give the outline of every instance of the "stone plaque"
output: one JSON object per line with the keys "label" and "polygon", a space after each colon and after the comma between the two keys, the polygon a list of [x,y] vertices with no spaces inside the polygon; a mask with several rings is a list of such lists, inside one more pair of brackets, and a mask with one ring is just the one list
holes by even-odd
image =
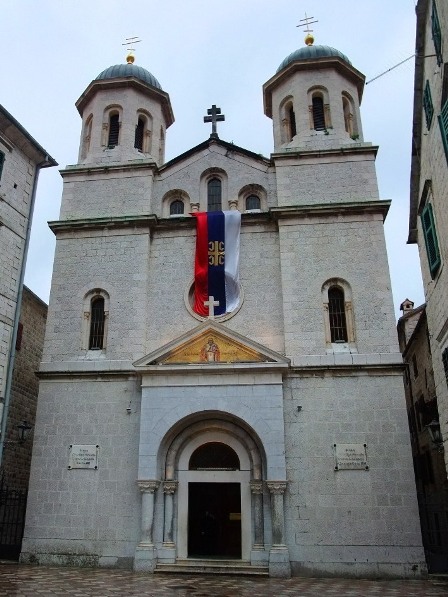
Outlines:
{"label": "stone plaque", "polygon": [[334,444],[335,456],[335,470],[368,470],[366,449],[368,445],[364,444]]}
{"label": "stone plaque", "polygon": [[98,457],[99,445],[70,445],[69,450],[69,460],[68,469],[98,469]]}

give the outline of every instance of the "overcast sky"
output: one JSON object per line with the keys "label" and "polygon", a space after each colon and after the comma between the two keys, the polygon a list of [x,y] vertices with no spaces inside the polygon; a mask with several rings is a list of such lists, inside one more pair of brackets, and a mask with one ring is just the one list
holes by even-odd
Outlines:
{"label": "overcast sky", "polygon": [[[303,44],[304,33],[296,26],[306,13],[319,21],[314,26],[315,44],[330,45],[345,53],[356,68],[365,74],[367,81],[413,55],[415,42],[415,0],[228,0],[220,2],[201,0],[138,0],[128,2],[110,0],[3,0],[0,33],[2,66],[0,102],[56,160],[61,168],[77,162],[81,120],[74,104],[91,80],[110,65],[125,62],[124,39],[138,35],[143,41],[136,45],[136,63],[148,69],[170,95],[176,121],[166,133],[166,160],[170,159],[207,139],[211,126],[203,123],[203,115],[214,102],[221,108],[226,120],[218,126],[220,138],[266,156],[273,151],[272,121],[263,114],[262,86],[274,73],[283,59]],[[410,60],[366,86],[361,109],[365,140],[379,146],[377,169],[381,199],[392,199],[392,206],[385,225],[396,315],[400,303],[408,297],[418,305],[424,301],[417,247],[407,244],[414,60]],[[25,282],[39,297],[48,302],[54,251],[54,237],[45,222],[58,219],[63,182],[56,167],[41,171]]]}

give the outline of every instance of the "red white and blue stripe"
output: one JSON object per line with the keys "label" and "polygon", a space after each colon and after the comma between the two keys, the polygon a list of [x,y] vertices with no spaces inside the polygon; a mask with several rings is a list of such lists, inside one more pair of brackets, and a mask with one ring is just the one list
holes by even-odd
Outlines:
{"label": "red white and blue stripe", "polygon": [[239,211],[200,212],[191,214],[196,217],[197,227],[195,266],[195,278],[194,311],[205,318],[209,313],[209,308],[203,304],[212,296],[220,304],[214,308],[215,315],[221,315],[232,312],[238,305],[240,300],[239,265],[241,215]]}

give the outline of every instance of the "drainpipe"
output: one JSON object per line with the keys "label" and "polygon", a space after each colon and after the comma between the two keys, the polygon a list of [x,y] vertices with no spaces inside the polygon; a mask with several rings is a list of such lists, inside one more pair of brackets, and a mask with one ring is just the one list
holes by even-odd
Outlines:
{"label": "drainpipe", "polygon": [[0,428],[0,468],[2,464],[5,437],[11,397],[11,390],[15,357],[15,348],[20,317],[25,273],[28,252],[30,239],[30,234],[34,210],[38,179],[40,170],[43,165],[48,163],[50,158],[47,154],[44,160],[36,165],[36,170],[34,178],[31,199],[31,203],[26,232],[24,250],[20,273],[17,300],[14,318],[10,352],[7,367],[7,372],[4,401],[0,406],[1,427]]}

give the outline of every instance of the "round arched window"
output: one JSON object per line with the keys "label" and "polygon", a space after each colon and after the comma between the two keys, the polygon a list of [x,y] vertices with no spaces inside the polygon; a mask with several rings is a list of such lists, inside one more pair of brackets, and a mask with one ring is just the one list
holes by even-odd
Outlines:
{"label": "round arched window", "polygon": [[170,215],[183,215],[184,213],[184,204],[182,200],[174,200],[170,205]]}
{"label": "round arched window", "polygon": [[190,457],[189,466],[189,470],[240,470],[240,463],[239,458],[235,451],[226,444],[218,442],[209,442],[197,448]]}
{"label": "round arched window", "polygon": [[251,194],[246,199],[246,210],[258,210],[261,208],[261,204],[260,199],[257,195]]}

